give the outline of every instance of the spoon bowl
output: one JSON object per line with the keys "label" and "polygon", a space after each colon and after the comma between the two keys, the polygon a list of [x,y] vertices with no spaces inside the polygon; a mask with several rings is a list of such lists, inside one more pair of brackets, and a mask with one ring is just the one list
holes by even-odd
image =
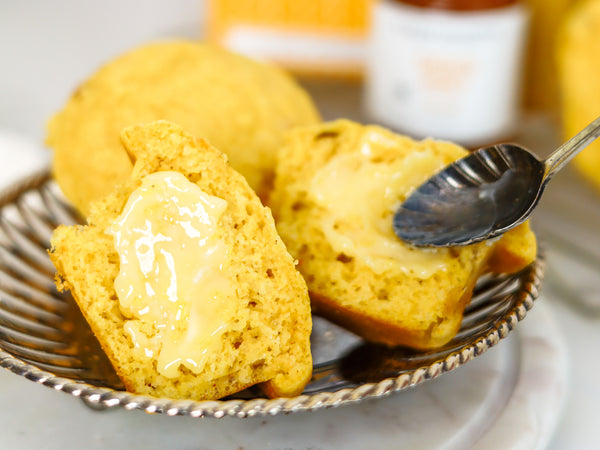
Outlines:
{"label": "spoon bowl", "polygon": [[564,144],[545,160],[541,160],[524,148],[514,144],[500,144],[478,150],[446,167],[416,189],[397,210],[393,218],[393,230],[399,238],[414,245],[440,247],[470,244],[496,237],[526,221],[535,209],[548,182],[574,156],[600,135],[600,117],[570,140]]}

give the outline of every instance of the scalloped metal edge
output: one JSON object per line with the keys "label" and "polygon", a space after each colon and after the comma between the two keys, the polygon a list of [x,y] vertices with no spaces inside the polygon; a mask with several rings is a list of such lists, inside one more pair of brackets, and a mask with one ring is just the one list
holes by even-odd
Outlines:
{"label": "scalloped metal edge", "polygon": [[[522,288],[515,295],[519,296],[516,303],[488,333],[460,350],[427,366],[421,367],[394,378],[388,378],[376,383],[367,383],[355,388],[348,388],[333,392],[326,392],[289,398],[259,399],[248,400],[208,401],[178,400],[131,394],[127,392],[93,386],[86,383],[56,376],[50,372],[44,371],[15,357],[0,348],[0,366],[41,385],[81,398],[87,405],[95,409],[122,407],[128,410],[139,410],[149,413],[161,413],[171,416],[189,416],[199,418],[211,417],[222,418],[227,416],[242,418],[317,410],[351,404],[369,398],[382,398],[433,379],[445,373],[452,371],[488,350],[510,334],[518,322],[524,318],[538,297],[545,266],[545,259],[542,251],[538,251],[538,257],[527,270]],[[37,173],[1,192],[2,204],[8,203],[21,192],[37,185],[48,178],[48,171]]]}

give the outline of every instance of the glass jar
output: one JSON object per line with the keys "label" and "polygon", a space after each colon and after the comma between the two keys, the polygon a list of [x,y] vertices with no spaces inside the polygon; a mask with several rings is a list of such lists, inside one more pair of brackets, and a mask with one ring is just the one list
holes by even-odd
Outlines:
{"label": "glass jar", "polygon": [[474,147],[508,138],[513,134],[519,121],[522,66],[528,20],[527,9],[517,0],[407,0],[399,1],[383,0],[374,5],[366,83],[366,108],[370,119],[416,138],[432,137],[457,142],[468,147]]}

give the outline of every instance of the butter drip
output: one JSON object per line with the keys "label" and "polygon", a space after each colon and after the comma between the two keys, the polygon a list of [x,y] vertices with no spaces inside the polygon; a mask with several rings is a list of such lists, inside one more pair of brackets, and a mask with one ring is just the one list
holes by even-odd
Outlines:
{"label": "butter drip", "polygon": [[389,159],[389,152],[386,161],[386,149],[399,144],[376,132],[370,132],[363,138],[359,152],[336,155],[313,176],[309,189],[309,197],[322,208],[323,232],[335,251],[363,261],[376,273],[380,274],[393,267],[399,267],[405,273],[424,279],[429,277],[439,270],[445,270],[451,256],[448,249],[420,249],[404,243],[393,234],[392,223],[393,213],[412,191],[445,165],[443,160],[428,149],[411,153],[403,158]]}
{"label": "butter drip", "polygon": [[230,298],[234,295],[227,271],[228,248],[219,235],[219,220],[228,205],[226,201],[207,194],[180,173],[164,171],[148,175],[143,180],[141,186],[132,193],[122,213],[106,231],[113,236],[120,261],[120,271],[114,282],[122,313],[127,319],[124,326],[139,357],[156,359],[158,372],[167,377],[176,377],[179,367],[183,366],[197,374],[205,368],[208,353],[218,348],[222,334],[231,328],[235,312]]}

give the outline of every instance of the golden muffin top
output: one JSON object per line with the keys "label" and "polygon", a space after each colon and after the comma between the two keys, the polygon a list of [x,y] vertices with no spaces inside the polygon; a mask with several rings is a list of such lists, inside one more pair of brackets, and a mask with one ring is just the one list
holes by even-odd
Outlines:
{"label": "golden muffin top", "polygon": [[293,126],[319,122],[319,116],[310,98],[289,75],[277,67],[251,60],[205,43],[178,40],[148,44],[126,53],[102,67],[78,88],[61,111],[52,118],[48,125],[47,144],[54,150],[53,173],[64,193],[83,214],[87,215],[90,202],[106,195],[113,187],[126,179],[132,166],[119,141],[119,133],[126,126],[162,119],[178,123],[195,135],[206,139],[228,155],[231,165],[245,176],[251,186],[261,196],[265,197],[271,184],[276,152],[286,131]]}

